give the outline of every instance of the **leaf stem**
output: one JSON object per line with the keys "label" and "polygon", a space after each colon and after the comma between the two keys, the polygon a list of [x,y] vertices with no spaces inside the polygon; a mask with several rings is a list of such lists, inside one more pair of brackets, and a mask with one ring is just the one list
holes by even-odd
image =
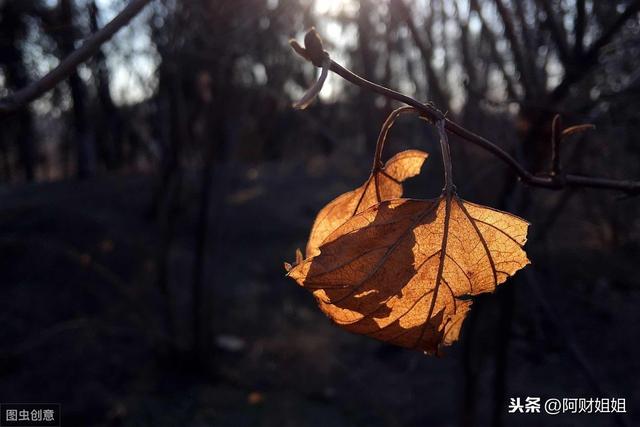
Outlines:
{"label": "leaf stem", "polygon": [[388,116],[382,126],[377,140],[372,169],[372,175],[383,167],[382,158],[382,154],[389,130],[390,130],[398,116],[405,113],[419,112],[414,107],[408,106],[404,106],[392,111]]}
{"label": "leaf stem", "polygon": [[445,185],[443,191],[447,196],[455,191],[455,186],[453,182],[451,157],[450,151],[450,147],[447,134],[445,128],[445,123],[444,119],[437,121],[436,126],[438,130],[443,161]]}

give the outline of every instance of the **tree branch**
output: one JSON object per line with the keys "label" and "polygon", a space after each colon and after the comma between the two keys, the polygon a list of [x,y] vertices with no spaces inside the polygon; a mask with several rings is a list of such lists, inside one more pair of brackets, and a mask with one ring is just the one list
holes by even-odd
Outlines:
{"label": "tree branch", "polygon": [[[525,98],[530,98],[534,97],[537,91],[533,84],[526,64],[525,55],[522,51],[520,43],[516,34],[515,26],[512,19],[510,12],[502,1],[503,0],[494,0],[495,5],[503,23],[506,37],[509,42],[514,59],[515,65],[520,75],[525,94]],[[475,0],[474,0],[473,4],[478,2]]]}
{"label": "tree branch", "polygon": [[14,112],[43,95],[69,76],[78,66],[97,52],[99,48],[141,11],[151,0],[132,0],[116,17],[86,40],[81,46],[69,55],[52,70],[38,80],[4,98],[0,99],[0,117]]}
{"label": "tree branch", "polygon": [[[497,45],[498,45],[496,36],[484,18],[477,0],[470,0],[470,10],[474,11],[478,17],[481,23],[482,38],[486,39],[491,55],[492,59],[504,77],[508,94],[510,98],[515,100],[520,98],[516,90],[516,83],[511,75],[507,72],[507,68],[504,57],[498,52]],[[523,92],[525,92],[524,85],[523,86]]]}
{"label": "tree branch", "polygon": [[[532,38],[534,31],[528,23],[526,18],[528,3],[518,0],[511,0],[511,8],[515,9],[515,13],[518,19],[521,37],[523,41],[525,52],[536,52],[537,48]],[[524,56],[526,63],[526,67],[530,70],[533,86],[538,90],[545,86],[540,82],[544,80],[542,72],[536,63],[536,54],[528,54]]]}
{"label": "tree branch", "polygon": [[574,55],[579,58],[583,53],[584,49],[584,38],[586,23],[586,9],[585,0],[576,0],[576,15],[574,23],[575,30]]}
{"label": "tree branch", "polygon": [[580,59],[580,63],[568,70],[560,84],[554,88],[549,97],[549,101],[552,103],[558,102],[566,95],[573,84],[578,82],[584,78],[598,62],[598,56],[602,48],[608,44],[629,19],[636,15],[640,10],[640,0],[633,0],[622,13],[618,15],[616,19],[589,48]]}
{"label": "tree branch", "polygon": [[[640,181],[619,180],[568,174],[560,178],[551,175],[539,176],[533,174],[527,170],[514,158],[508,153],[497,145],[482,136],[478,135],[449,119],[439,110],[431,104],[424,104],[408,96],[362,78],[329,58],[329,70],[355,85],[408,105],[414,107],[420,114],[434,123],[444,120],[446,130],[451,133],[490,152],[515,171],[522,182],[534,186],[552,189],[561,189],[567,187],[584,187],[619,190],[631,195],[640,194]],[[322,43],[305,44],[304,48],[292,39],[291,44],[297,54],[319,67],[325,62],[329,55],[323,48]],[[313,29],[306,35],[305,40],[320,40]]]}
{"label": "tree branch", "polygon": [[[445,89],[443,88],[431,63],[433,48],[431,38],[430,30],[432,26],[431,23],[427,23],[425,33],[426,41],[421,38],[420,33],[413,19],[413,13],[409,6],[402,0],[397,0],[395,3],[401,12],[404,20],[421,55],[427,79],[428,90],[431,96],[436,102],[449,105],[449,96]],[[432,19],[431,14],[428,19]]]}
{"label": "tree branch", "polygon": [[560,58],[565,68],[571,67],[573,61],[570,50],[566,32],[561,19],[558,21],[556,18],[556,13],[548,0],[537,0],[537,2],[541,7],[545,13],[545,22],[557,47]]}

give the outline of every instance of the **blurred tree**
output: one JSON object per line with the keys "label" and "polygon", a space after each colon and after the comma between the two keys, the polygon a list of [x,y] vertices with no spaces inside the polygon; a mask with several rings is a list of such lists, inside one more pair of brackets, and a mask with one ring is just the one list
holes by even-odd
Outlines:
{"label": "blurred tree", "polygon": [[[97,99],[97,105],[93,113],[95,126],[96,145],[100,153],[100,158],[108,171],[122,167],[124,154],[123,141],[124,135],[122,131],[123,126],[121,115],[111,96],[110,83],[111,79],[110,70],[107,64],[104,49],[100,48],[92,60],[92,71]],[[94,34],[99,28],[98,24],[99,10],[96,2],[92,0],[88,5],[90,31]]]}
{"label": "blurred tree", "polygon": [[205,257],[217,248],[208,248],[208,242],[215,242],[216,229],[209,226],[212,211],[218,208],[215,201],[225,198],[226,186],[214,183],[214,170],[242,151],[241,145],[260,143],[242,133],[250,129],[262,129],[260,136],[272,144],[263,148],[262,156],[275,157],[279,138],[271,133],[278,131],[276,116],[288,108],[288,102],[282,102],[290,76],[299,65],[285,48],[287,36],[303,16],[299,3],[291,0],[276,2],[262,0],[218,1],[197,0],[188,2],[169,2],[150,19],[153,30],[153,41],[159,54],[157,103],[158,107],[157,134],[162,135],[162,165],[153,210],[164,215],[165,237],[160,254],[160,286],[169,292],[168,274],[173,225],[181,195],[180,184],[183,180],[183,162],[194,162],[200,172],[195,235],[195,252],[191,292],[192,306],[192,338],[191,353],[202,363],[210,362],[212,350],[215,300],[213,296],[214,276],[205,272]]}
{"label": "blurred tree", "polygon": [[[287,39],[312,25],[329,23],[346,31],[330,31],[326,38],[365,77],[434,103],[467,127],[503,144],[534,172],[548,172],[550,119],[560,111],[567,123],[589,121],[603,126],[599,138],[613,141],[593,148],[596,137],[585,136],[580,143],[562,149],[572,168],[590,170],[593,175],[638,176],[640,151],[633,136],[638,134],[639,44],[638,0],[593,1],[505,0],[432,1],[382,0],[331,2],[339,12],[317,12],[320,0],[168,0],[153,3],[145,20],[137,23],[150,37],[148,46],[137,46],[144,37],[131,35],[121,50],[102,48],[88,67],[70,74],[65,86],[42,104],[44,108],[25,108],[0,124],[3,179],[16,179],[15,156],[26,179],[38,177],[36,141],[52,140],[49,130],[71,128],[69,141],[62,137],[48,155],[64,157],[65,146],[74,146],[78,177],[90,177],[103,165],[105,170],[154,171],[158,177],[151,210],[161,227],[157,281],[165,297],[173,343],[204,364],[209,360],[214,333],[215,287],[219,285],[215,261],[223,228],[219,222],[222,202],[233,188],[229,177],[237,162],[291,162],[317,155],[332,156],[341,142],[356,138],[374,144],[378,121],[391,102],[377,104],[376,95],[345,89],[312,105],[313,115],[300,115],[290,110],[290,99],[303,89],[316,71],[301,64],[287,48]],[[27,33],[45,31],[56,47],[58,60],[69,54],[85,33],[97,31],[100,11],[95,1],[56,1],[0,1],[0,59],[4,89],[15,90],[32,80],[29,63],[51,54],[51,48]],[[529,196],[520,196],[514,174],[486,163],[461,144],[453,144],[454,156],[461,158],[462,184],[479,191],[494,186],[503,191],[498,204],[527,208]],[[177,307],[173,303],[176,290],[174,245],[178,226],[192,218],[193,263],[188,287],[191,300],[189,331],[179,330]],[[596,196],[581,194],[572,197],[589,206],[588,215],[611,226],[610,240],[623,244],[638,210],[611,211]],[[117,96],[115,89],[143,58],[155,73],[142,100]],[[339,153],[358,153],[357,144],[344,143]],[[333,138],[327,129],[329,122],[341,138]],[[557,212],[564,207],[561,199],[549,212]],[[113,59],[118,58],[121,73],[114,72]],[[615,164],[613,171],[597,165]],[[496,395],[505,392],[496,385]]]}
{"label": "blurred tree", "polygon": [[[30,78],[25,61],[23,49],[23,43],[27,33],[27,19],[39,5],[39,0],[26,0],[21,2],[13,1],[0,2],[0,65],[2,69],[6,89],[13,90],[26,86],[29,82]],[[13,168],[11,159],[12,143],[16,145],[19,156],[19,162],[26,180],[31,181],[35,179],[37,152],[34,139],[33,120],[30,107],[24,107],[17,114],[16,120],[6,119],[2,121],[0,129],[0,143],[3,159],[2,165],[5,180],[12,180]]]}
{"label": "blurred tree", "polygon": [[[92,122],[88,115],[89,111],[88,107],[89,102],[87,89],[77,70],[69,75],[67,82],[70,90],[73,109],[73,132],[76,149],[76,172],[79,178],[83,179],[92,176],[95,172],[96,156],[93,130],[91,126]],[[75,48],[75,43],[81,36],[81,31],[77,24],[77,8],[72,0],[59,0],[58,4],[51,17],[53,26],[49,27],[51,37],[57,42],[59,59],[61,60],[68,56]]]}

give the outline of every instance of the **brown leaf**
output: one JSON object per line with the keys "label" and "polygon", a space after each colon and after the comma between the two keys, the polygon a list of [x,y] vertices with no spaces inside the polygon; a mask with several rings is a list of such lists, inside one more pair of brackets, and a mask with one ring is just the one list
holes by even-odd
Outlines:
{"label": "brown leaf", "polygon": [[524,248],[529,223],[514,215],[464,201],[452,193],[433,200],[396,199],[377,204],[353,217],[329,235],[319,248],[320,254],[305,260],[291,269],[288,275],[314,293],[322,310],[337,324],[347,330],[401,346],[436,354],[440,345],[448,345],[457,340],[462,323],[471,305],[470,296],[492,291],[509,277],[529,263]]}
{"label": "brown leaf", "polygon": [[401,182],[418,174],[428,154],[419,150],[407,150],[397,154],[387,161],[384,167],[372,173],[363,185],[352,191],[342,194],[325,206],[318,214],[315,219],[306,249],[306,256],[310,257],[318,254],[318,248],[328,235],[355,215],[382,201],[402,197],[403,189]]}

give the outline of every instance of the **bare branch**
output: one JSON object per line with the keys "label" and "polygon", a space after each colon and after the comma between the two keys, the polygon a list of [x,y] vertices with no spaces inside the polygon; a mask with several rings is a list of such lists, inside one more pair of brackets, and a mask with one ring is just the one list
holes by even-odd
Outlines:
{"label": "bare branch", "polygon": [[574,25],[575,29],[574,55],[578,57],[582,56],[584,49],[584,38],[586,23],[586,9],[585,0],[576,0],[576,16]]}
{"label": "bare branch", "polygon": [[520,74],[523,85],[525,89],[525,97],[535,97],[536,89],[533,84],[527,67],[524,53],[522,51],[520,43],[515,30],[515,26],[511,15],[504,3],[500,0],[494,0],[494,2],[503,22],[505,33],[511,47],[514,57],[515,64]]}
{"label": "bare branch", "polygon": [[534,43],[532,38],[534,31],[528,23],[526,18],[527,10],[527,3],[519,0],[512,0],[511,4],[514,9],[519,22],[520,32],[523,42],[525,52],[530,52],[526,55],[524,55],[527,67],[530,71],[533,85],[539,90],[545,86],[540,82],[543,80],[541,72],[536,63],[536,59],[537,45]]}
{"label": "bare branch", "polygon": [[302,110],[306,109],[319,94],[323,86],[328,74],[329,62],[327,57],[323,63],[321,69],[321,73],[318,79],[307,91],[300,100],[294,103],[293,106],[296,109]]}
{"label": "bare branch", "polygon": [[556,114],[553,119],[552,124],[551,147],[552,151],[551,156],[551,172],[553,176],[557,176],[561,175],[560,150],[560,145],[562,136],[561,129],[561,122],[560,115]]}
{"label": "bare branch", "polygon": [[69,76],[79,65],[88,59],[98,51],[100,47],[142,10],[151,0],[132,0],[116,17],[85,41],[82,45],[63,60],[52,70],[38,80],[10,95],[0,100],[0,116],[9,114],[18,110],[43,95]]}
{"label": "bare branch", "polygon": [[[433,94],[432,98],[439,103],[444,103],[448,108],[449,96],[439,81],[436,73],[431,63],[431,60],[433,48],[429,31],[425,31],[426,41],[424,41],[420,34],[412,17],[412,12],[407,4],[402,0],[397,0],[396,3],[403,16],[404,20],[421,55],[427,77],[429,91]],[[428,23],[425,27],[428,29],[433,26]]]}
{"label": "bare branch", "polygon": [[[619,180],[567,174],[560,181],[551,176],[537,176],[528,171],[508,153],[494,143],[481,136],[474,133],[449,119],[439,110],[429,103],[424,104],[408,96],[362,78],[330,59],[330,70],[355,85],[411,106],[415,108],[421,115],[434,123],[444,121],[446,130],[451,133],[490,152],[514,170],[522,182],[534,186],[553,189],[561,189],[567,187],[584,187],[619,190],[631,195],[640,194],[640,181]],[[310,60],[317,66],[321,66],[322,61],[327,54],[322,47],[305,45],[305,49],[297,45],[296,52],[303,57]]]}
{"label": "bare branch", "polygon": [[565,68],[571,67],[572,59],[565,29],[561,21],[556,20],[555,15],[556,15],[549,1],[550,0],[537,0],[538,3],[544,11],[546,16],[545,21],[546,26],[549,28],[552,38],[557,46],[560,58]]}
{"label": "bare branch", "polygon": [[519,99],[516,89],[516,83],[511,75],[507,71],[504,56],[499,53],[496,46],[498,45],[496,36],[488,25],[481,12],[481,10],[477,0],[470,0],[470,9],[474,11],[480,20],[482,27],[482,37],[487,40],[487,44],[490,50],[492,58],[495,63],[504,77],[508,94],[511,99]]}
{"label": "bare branch", "polygon": [[592,124],[580,124],[582,125],[577,125],[569,127],[563,130],[561,135],[563,139],[568,136],[588,130],[592,130],[596,127]]}
{"label": "bare branch", "polygon": [[479,88],[479,80],[477,76],[477,70],[471,55],[472,45],[469,33],[469,24],[468,26],[469,19],[462,19],[461,12],[458,2],[454,2],[455,12],[456,10],[455,16],[462,35],[459,39],[461,53],[461,57],[468,80],[468,85],[473,88],[474,93],[484,92],[484,87],[481,91]]}
{"label": "bare branch", "polygon": [[627,7],[616,19],[589,48],[582,57],[578,67],[573,67],[568,70],[560,84],[554,89],[550,95],[550,102],[556,102],[562,99],[568,92],[572,85],[583,79],[593,67],[597,64],[598,56],[602,48],[607,45],[629,19],[636,15],[640,9],[640,0],[634,0]]}

